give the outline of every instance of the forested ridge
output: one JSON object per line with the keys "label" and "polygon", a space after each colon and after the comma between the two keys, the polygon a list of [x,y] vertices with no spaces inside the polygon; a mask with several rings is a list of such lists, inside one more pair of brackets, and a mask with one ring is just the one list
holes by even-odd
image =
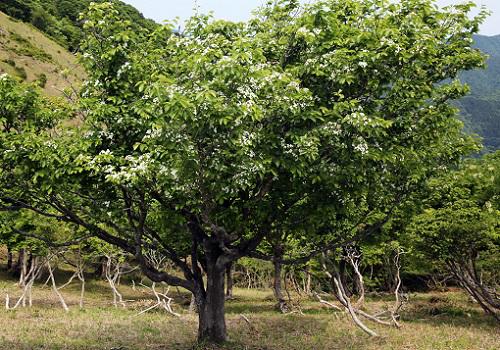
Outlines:
{"label": "forested ridge", "polygon": [[[33,32],[11,25],[0,41],[11,56],[3,60],[9,71],[0,75],[0,263],[0,297],[6,298],[0,322],[12,321],[0,349],[43,347],[67,349],[134,348],[221,349],[392,349],[446,349],[499,348],[497,333],[500,316],[500,153],[496,148],[495,108],[476,116],[466,114],[494,100],[497,39],[477,35],[486,11],[471,16],[475,4],[467,3],[439,9],[432,0],[317,0],[304,5],[294,0],[271,1],[258,9],[250,20],[236,23],[197,13],[178,30],[177,24],[137,24],[138,12],[118,1],[85,3],[78,17],[72,1],[10,1],[10,12],[36,26],[40,9],[60,24],[69,20],[82,38],[77,45],[53,32],[47,34],[77,51],[78,63],[85,71],[80,85],[71,84],[57,95],[42,90],[44,80],[22,78],[11,55],[23,53],[40,62],[55,60],[49,51],[35,44]],[[20,334],[25,324],[40,320],[44,330]],[[26,20],[19,4],[30,10]],[[483,135],[485,148],[473,132]]]}
{"label": "forested ridge", "polygon": [[458,103],[467,127],[471,131],[476,133],[483,137],[483,141],[486,151],[494,151],[500,149],[500,35],[490,37],[478,35],[474,37],[475,42],[475,46],[490,56],[485,64],[487,68],[464,73],[461,76],[462,80],[471,86],[471,94],[461,99]]}

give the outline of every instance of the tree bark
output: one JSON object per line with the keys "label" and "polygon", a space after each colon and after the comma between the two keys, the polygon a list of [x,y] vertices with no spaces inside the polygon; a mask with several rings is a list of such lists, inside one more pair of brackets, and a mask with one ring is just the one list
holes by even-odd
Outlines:
{"label": "tree bark", "polygon": [[228,300],[233,298],[233,262],[226,267],[226,284],[227,282],[226,291],[226,299]]}
{"label": "tree bark", "polygon": [[10,272],[14,277],[18,277],[21,275],[23,262],[24,256],[24,249],[21,249],[18,251],[17,260],[13,265],[10,271]]}
{"label": "tree bark", "polygon": [[95,267],[94,276],[99,279],[105,279],[106,275],[105,270],[106,272],[106,258],[104,257],[100,257]]}
{"label": "tree bark", "polygon": [[274,265],[274,275],[273,288],[274,294],[278,302],[280,302],[284,301],[284,299],[281,288],[282,288],[281,281],[281,274],[282,266],[281,262],[275,260]]}
{"label": "tree bark", "polygon": [[277,301],[277,307],[281,312],[286,312],[286,302],[282,292],[281,276],[282,266],[282,262],[281,262],[284,253],[283,249],[280,245],[274,246],[274,250],[273,254],[274,258],[273,265],[274,265],[273,288],[273,292],[275,297]]}
{"label": "tree bark", "polygon": [[206,341],[212,343],[221,343],[227,340],[227,332],[225,320],[225,268],[219,268],[213,259],[206,259],[212,261],[207,261],[207,279],[206,296],[195,295],[196,299],[203,299],[199,309],[199,318],[198,341],[202,342]]}
{"label": "tree bark", "polygon": [[[347,268],[347,265],[344,259],[341,259],[338,266],[339,266],[339,275],[340,281],[345,289],[346,294],[347,298],[352,296],[352,290],[348,288]],[[342,254],[345,255],[345,249]]]}
{"label": "tree bark", "polygon": [[7,247],[8,251],[7,252],[7,267],[6,265],[7,271],[10,271],[12,269],[13,265],[13,254],[11,249],[9,248],[11,247]]}

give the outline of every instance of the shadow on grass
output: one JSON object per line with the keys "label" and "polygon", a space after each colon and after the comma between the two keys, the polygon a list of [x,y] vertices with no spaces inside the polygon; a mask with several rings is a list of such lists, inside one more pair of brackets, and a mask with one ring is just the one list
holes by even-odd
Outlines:
{"label": "shadow on grass", "polygon": [[402,317],[404,323],[421,323],[430,324],[436,326],[447,325],[451,325],[459,327],[474,328],[485,328],[498,329],[499,323],[492,317],[479,310],[473,309],[464,309],[463,307],[445,306],[434,306],[434,307],[426,305],[426,306],[420,308],[416,308],[410,312],[403,313]]}
{"label": "shadow on grass", "polygon": [[271,313],[275,312],[278,314],[273,304],[269,303],[262,303],[264,302],[258,303],[249,304],[244,301],[240,301],[236,302],[232,301],[227,301],[225,307],[226,313],[230,314],[253,313],[251,314],[267,313]]}

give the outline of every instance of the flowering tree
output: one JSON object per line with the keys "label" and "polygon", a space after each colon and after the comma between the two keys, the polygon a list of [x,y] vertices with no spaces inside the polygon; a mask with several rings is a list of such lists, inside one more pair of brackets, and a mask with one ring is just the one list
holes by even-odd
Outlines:
{"label": "flowering tree", "polygon": [[[11,165],[1,178],[9,187],[0,196],[0,203],[5,207],[30,210],[79,225],[97,237],[134,255],[145,274],[152,280],[186,288],[194,294],[199,312],[199,339],[219,342],[227,339],[224,312],[224,273],[226,266],[241,257],[253,255],[263,240],[279,231],[280,227],[293,228],[292,233],[325,245],[369,232],[383,224],[396,206],[437,168],[455,161],[475,144],[461,132],[462,124],[455,118],[456,110],[446,102],[464,95],[467,89],[454,80],[460,70],[482,66],[483,55],[469,46],[482,18],[468,19],[469,4],[438,11],[429,0],[409,0],[396,4],[383,0],[320,0],[302,10],[296,1],[281,1],[263,8],[248,24],[215,21],[203,16],[190,19],[183,33],[175,33],[169,25],[150,35],[131,31],[129,22],[119,20],[111,3],[92,5],[85,18],[86,41],[82,45],[89,78],[83,88],[76,128],[64,124],[43,132],[11,135],[3,140],[2,161]],[[152,248],[169,258],[183,273],[182,278],[156,269],[143,255]],[[306,246],[301,258],[309,257],[314,245]]]}

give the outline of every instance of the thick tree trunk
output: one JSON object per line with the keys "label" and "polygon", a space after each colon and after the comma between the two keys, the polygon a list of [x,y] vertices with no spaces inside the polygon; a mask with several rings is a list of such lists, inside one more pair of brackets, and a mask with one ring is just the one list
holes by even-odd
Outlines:
{"label": "thick tree trunk", "polygon": [[233,298],[233,265],[232,263],[226,267],[226,284],[227,282],[226,291],[226,299],[228,300]]}
{"label": "thick tree trunk", "polygon": [[[200,342],[221,343],[227,340],[227,333],[225,319],[225,291],[224,287],[225,283],[225,268],[219,268],[214,261],[209,261],[207,264],[207,277],[206,296],[204,297],[199,309],[199,320],[198,339]],[[200,295],[196,295],[196,299],[200,299]]]}
{"label": "thick tree trunk", "polygon": [[274,264],[274,272],[273,289],[274,295],[276,299],[279,303],[284,302],[284,298],[282,293],[281,276],[282,265],[280,261],[275,261]]}
{"label": "thick tree trunk", "polygon": [[274,258],[273,265],[274,265],[273,288],[273,292],[278,304],[275,306],[281,311],[285,313],[287,311],[286,302],[282,292],[282,283],[281,285],[282,280],[281,278],[282,264],[281,260],[283,257],[284,252],[282,247],[278,245],[274,247],[274,253],[273,251]]}

